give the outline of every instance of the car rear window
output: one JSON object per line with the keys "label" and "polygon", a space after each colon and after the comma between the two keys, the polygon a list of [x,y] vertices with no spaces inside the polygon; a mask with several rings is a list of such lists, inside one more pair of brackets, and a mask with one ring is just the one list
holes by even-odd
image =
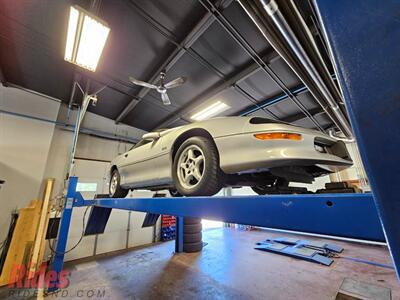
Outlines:
{"label": "car rear window", "polygon": [[249,120],[250,125],[251,124],[269,124],[273,123],[282,124],[289,124],[287,123],[282,121],[265,118],[259,117],[254,117]]}

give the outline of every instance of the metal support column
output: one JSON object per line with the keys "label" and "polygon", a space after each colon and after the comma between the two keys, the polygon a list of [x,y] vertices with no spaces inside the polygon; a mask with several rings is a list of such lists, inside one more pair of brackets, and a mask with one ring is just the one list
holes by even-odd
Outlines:
{"label": "metal support column", "polygon": [[337,0],[314,0],[316,8],[334,63],[339,83],[341,88],[365,169],[373,192],[375,202],[399,279],[400,279],[400,177],[400,161],[399,157],[400,141],[400,103],[399,99],[400,63],[400,25],[399,20],[400,2],[396,0],[388,0],[381,2],[370,0],[357,1]]}
{"label": "metal support column", "polygon": [[55,281],[51,283],[52,287],[49,289],[49,293],[58,289],[58,279],[59,275],[63,268],[65,254],[70,226],[71,220],[74,201],[76,194],[76,189],[78,181],[78,177],[70,177],[68,183],[68,188],[65,205],[63,211],[61,218],[59,229],[56,242],[55,254],[52,267],[52,270],[56,272],[57,276]]}
{"label": "metal support column", "polygon": [[184,218],[182,217],[178,217],[177,215],[176,220],[176,229],[175,248],[175,252],[178,253],[182,253],[183,251],[183,236]]}

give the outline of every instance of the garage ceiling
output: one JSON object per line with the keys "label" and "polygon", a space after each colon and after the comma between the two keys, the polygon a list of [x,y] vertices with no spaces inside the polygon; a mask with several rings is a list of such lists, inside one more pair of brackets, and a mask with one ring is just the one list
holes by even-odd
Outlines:
{"label": "garage ceiling", "polygon": [[[253,110],[252,115],[276,118],[311,128],[316,127],[271,78],[254,61],[198,0],[118,0],[96,2],[100,5],[98,15],[110,25],[111,32],[96,73],[88,72],[64,61],[65,38],[70,6],[76,4],[89,10],[92,1],[46,0],[29,0],[21,1],[0,0],[0,45],[0,66],[4,81],[60,99],[67,104],[70,100],[74,77],[84,86],[87,79],[91,80],[90,91],[94,91],[106,84],[106,89],[100,93],[97,105],[88,108],[92,112],[147,131],[160,127],[170,127],[188,123],[192,114],[219,99],[232,107],[220,115],[238,115]],[[236,1],[217,0],[214,4],[224,16],[280,79],[284,85],[293,91],[302,87],[300,80],[274,51]],[[154,77],[159,69],[171,58],[175,59],[167,73],[167,80],[184,75],[188,80],[184,85],[169,92],[172,104],[164,107],[157,92],[151,91],[139,99],[141,88],[128,82],[128,75],[146,81]],[[303,91],[296,96],[321,127],[326,128],[333,126],[329,118],[323,113],[321,108],[307,91]],[[81,102],[81,97],[78,93],[73,99],[76,104]],[[193,33],[192,28],[201,28]]]}

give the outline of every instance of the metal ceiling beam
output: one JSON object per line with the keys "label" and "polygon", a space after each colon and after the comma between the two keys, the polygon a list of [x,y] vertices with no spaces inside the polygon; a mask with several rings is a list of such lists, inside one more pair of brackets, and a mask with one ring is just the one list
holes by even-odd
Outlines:
{"label": "metal ceiling beam", "polygon": [[233,85],[233,86],[236,91],[246,98],[251,102],[257,107],[259,107],[259,109],[264,111],[265,112],[273,118],[278,120],[279,118],[271,111],[266,107],[263,108],[258,106],[258,102],[256,98],[253,97],[250,93],[246,91],[242,88],[236,84]]}
{"label": "metal ceiling beam", "polygon": [[[167,72],[171,69],[182,56],[186,53],[187,49],[191,47],[206,30],[212,25],[215,20],[212,13],[207,12],[203,17],[193,28],[189,33],[182,41],[170,54],[167,58],[154,72],[148,81],[149,82],[155,84],[159,77],[160,72],[165,70]],[[150,89],[142,87],[137,94],[137,95],[121,112],[117,117],[115,121],[117,123],[121,122],[133,109],[137,105],[138,101],[137,98],[142,99],[149,93]],[[224,8],[230,5],[233,0],[222,0],[220,3]]]}
{"label": "metal ceiling beam", "polygon": [[[212,87],[204,92],[194,99],[189,102],[188,104],[183,106],[165,119],[163,121],[156,125],[154,129],[166,127],[172,123],[181,119],[183,119],[182,116],[188,113],[200,104],[205,101],[228,89],[233,87],[242,81],[254,74],[261,69],[259,67],[256,63],[250,63],[240,71],[236,73],[229,78],[222,80]],[[263,57],[264,60],[269,62],[278,57],[277,53],[271,49],[269,49],[269,53]]]}
{"label": "metal ceiling beam", "polygon": [[340,101],[341,97],[339,90],[329,77],[329,72],[318,50],[315,45],[312,35],[301,16],[297,11],[297,7],[290,1],[264,1],[260,0],[246,1],[238,0],[240,4],[263,35],[266,40],[271,44],[308,88],[316,100],[346,137],[352,137],[352,131],[343,106],[336,101]]}
{"label": "metal ceiling beam", "polygon": [[[288,95],[285,93],[283,93],[278,95],[271,98],[266,98],[266,99],[259,102],[255,105],[251,107],[245,109],[237,113],[238,115],[245,116],[249,114],[257,111],[280,102],[288,98]],[[301,84],[296,87],[291,89],[290,88],[291,93],[296,96],[306,92],[309,92],[308,88],[303,84]],[[336,80],[336,76],[337,75],[333,74],[331,76],[334,81]]]}
{"label": "metal ceiling beam", "polygon": [[[241,111],[234,115],[246,116],[257,111],[261,109],[278,103],[289,98],[287,93],[282,93],[278,95],[273,97],[267,98],[258,102],[256,106],[253,106],[249,108],[247,108]],[[308,90],[304,85],[300,85],[290,90],[293,95],[297,96],[303,93],[308,91]]]}
{"label": "metal ceiling beam", "polygon": [[[287,117],[281,119],[283,122],[292,123],[305,119],[308,119],[301,113],[296,113],[291,115],[290,115]],[[310,114],[314,117],[316,117],[320,115],[326,113],[320,108],[316,108],[309,110]]]}
{"label": "metal ceiling beam", "polygon": [[210,0],[198,0],[203,6],[206,9],[211,13],[212,13],[222,27],[234,40],[260,67],[282,91],[288,95],[288,96],[299,109],[314,123],[317,128],[324,132],[323,128],[319,125],[317,121],[312,117],[302,103],[297,99],[295,95],[291,94],[290,90],[281,79],[261,58],[257,52],[228,20]]}

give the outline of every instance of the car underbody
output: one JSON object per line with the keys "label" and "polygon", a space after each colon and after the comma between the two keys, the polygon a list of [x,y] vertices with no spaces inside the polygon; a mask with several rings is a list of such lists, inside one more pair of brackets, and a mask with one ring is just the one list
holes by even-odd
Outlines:
{"label": "car underbody", "polygon": [[[251,173],[251,172],[236,174],[223,174],[223,186],[228,187],[239,188],[245,186],[251,187],[259,193],[267,194],[270,193],[303,193],[308,192],[306,188],[289,187],[289,182],[310,184],[318,177],[332,173],[318,166],[312,165],[314,166],[293,166],[277,167],[266,170]],[[143,187],[143,189],[147,189],[152,191],[156,191],[168,189],[174,191],[176,186],[170,185],[159,185],[161,186],[147,187]]]}

